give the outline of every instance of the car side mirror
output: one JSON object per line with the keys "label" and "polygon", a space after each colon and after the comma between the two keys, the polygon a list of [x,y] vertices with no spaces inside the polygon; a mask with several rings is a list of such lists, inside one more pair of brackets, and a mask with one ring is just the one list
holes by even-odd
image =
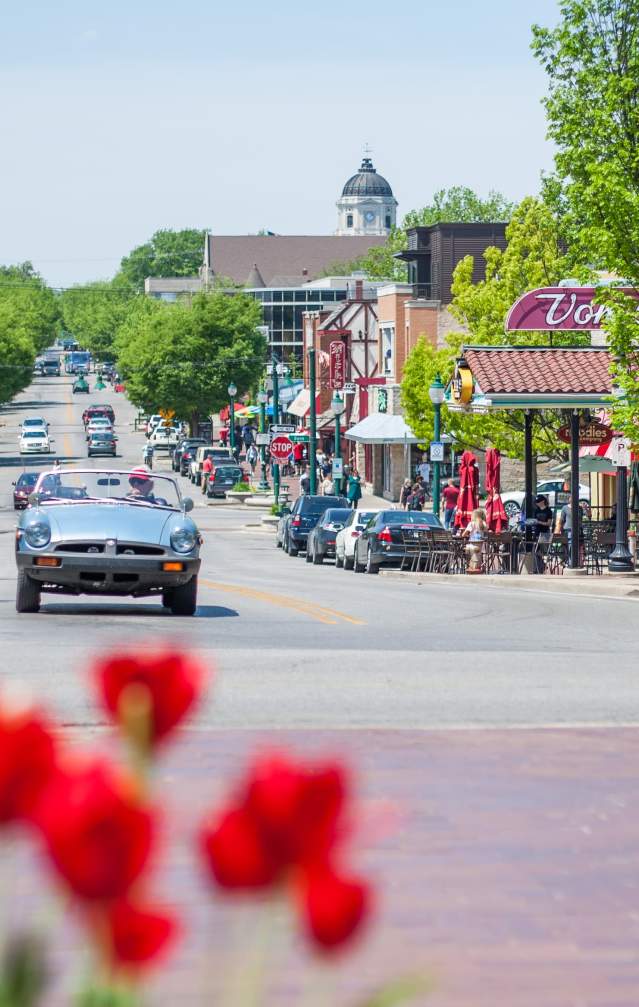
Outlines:
{"label": "car side mirror", "polygon": [[183,509],[185,513],[189,512],[193,509],[194,505],[192,498],[187,497],[183,499]]}
{"label": "car side mirror", "polygon": [[33,492],[28,495],[28,502],[35,506],[39,505],[40,501],[40,493]]}

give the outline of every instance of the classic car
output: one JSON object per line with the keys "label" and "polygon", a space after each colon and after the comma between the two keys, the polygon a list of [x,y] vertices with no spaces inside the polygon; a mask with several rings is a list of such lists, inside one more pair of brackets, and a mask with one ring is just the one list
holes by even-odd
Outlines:
{"label": "classic car", "polygon": [[193,506],[192,500],[181,496],[178,485],[172,477],[156,475],[141,467],[132,470],[62,469],[42,471],[29,498],[29,506],[21,513],[16,533],[16,559],[18,571],[16,606],[18,612],[38,612],[42,592],[54,594],[161,597],[163,605],[176,615],[192,616],[196,609],[201,536],[194,522],[188,515]]}

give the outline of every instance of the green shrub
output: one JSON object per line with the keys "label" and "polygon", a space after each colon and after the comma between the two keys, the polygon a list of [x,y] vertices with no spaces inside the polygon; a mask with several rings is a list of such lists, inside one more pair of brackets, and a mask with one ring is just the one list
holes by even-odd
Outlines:
{"label": "green shrub", "polygon": [[242,482],[238,482],[232,488],[234,492],[253,492],[252,488],[249,483]]}

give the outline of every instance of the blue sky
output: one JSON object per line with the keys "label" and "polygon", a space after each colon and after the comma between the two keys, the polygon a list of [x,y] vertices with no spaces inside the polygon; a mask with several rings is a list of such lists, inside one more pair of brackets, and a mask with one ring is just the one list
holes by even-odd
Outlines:
{"label": "blue sky", "polygon": [[25,1],[4,12],[0,42],[0,92],[3,106],[2,185],[0,192],[0,263],[32,259],[51,284],[65,285],[114,274],[121,256],[162,227],[207,227],[218,233],[252,233],[265,226],[280,233],[331,233],[336,227],[335,202],[347,177],[357,169],[365,142],[371,144],[375,166],[390,181],[403,213],[427,203],[436,189],[465,183],[483,194],[494,187],[514,199],[538,190],[540,172],[553,161],[540,103],[546,80],[529,52],[531,20],[550,25],[557,19],[557,0],[446,0],[422,0],[422,4],[360,3],[227,2],[221,10],[214,0],[179,5],[160,0],[113,0],[108,4],[67,0],[64,5]]}

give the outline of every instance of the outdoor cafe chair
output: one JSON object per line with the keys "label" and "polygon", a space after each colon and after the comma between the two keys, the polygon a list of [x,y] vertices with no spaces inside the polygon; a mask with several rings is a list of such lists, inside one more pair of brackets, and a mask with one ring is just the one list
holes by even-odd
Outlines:
{"label": "outdoor cafe chair", "polygon": [[509,574],[513,569],[513,553],[514,537],[512,532],[489,532],[487,537],[485,563],[486,573]]}

